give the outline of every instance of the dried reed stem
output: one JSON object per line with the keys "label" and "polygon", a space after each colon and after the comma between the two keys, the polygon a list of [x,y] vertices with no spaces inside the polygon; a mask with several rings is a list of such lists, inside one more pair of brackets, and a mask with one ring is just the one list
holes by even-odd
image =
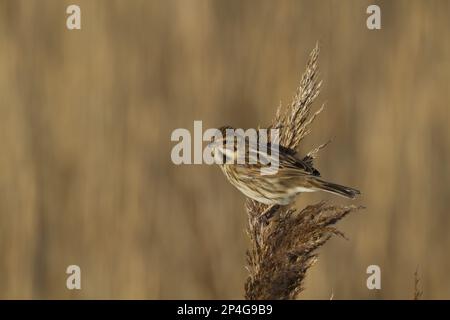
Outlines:
{"label": "dried reed stem", "polygon": [[420,282],[420,278],[418,272],[418,270],[416,270],[414,274],[414,295],[413,299],[416,300],[420,300],[423,294],[423,292],[421,288]]}
{"label": "dried reed stem", "polygon": [[[317,261],[317,249],[334,235],[344,235],[335,228],[334,224],[351,212],[359,208],[355,206],[339,206],[329,205],[323,202],[308,206],[302,210],[292,209],[285,207],[280,208],[268,222],[258,218],[268,207],[253,200],[247,199],[246,206],[248,217],[248,227],[247,231],[250,241],[250,248],[247,252],[247,269],[249,274],[245,286],[245,299],[294,299],[304,289],[303,284],[307,270]],[[280,144],[291,148],[296,149],[304,138],[310,131],[310,126],[318,114],[323,110],[323,106],[314,113],[311,112],[311,106],[320,91],[321,83],[318,79],[318,64],[319,48],[317,44],[311,53],[305,72],[291,104],[283,113],[280,106],[270,128],[280,128]],[[307,154],[314,158],[319,150],[327,144],[323,144]]]}

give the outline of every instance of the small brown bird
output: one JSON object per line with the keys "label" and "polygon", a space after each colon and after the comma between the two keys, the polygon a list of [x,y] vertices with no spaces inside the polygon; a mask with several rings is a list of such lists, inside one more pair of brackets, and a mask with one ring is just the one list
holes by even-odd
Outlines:
{"label": "small brown bird", "polygon": [[[254,143],[250,143],[248,138],[236,135],[230,137],[229,130],[235,130],[231,127],[226,126],[219,129],[220,133],[209,145],[212,154],[230,183],[248,197],[261,203],[271,205],[287,205],[294,201],[295,197],[299,194],[305,192],[325,191],[348,198],[355,198],[360,192],[356,189],[325,181],[321,177],[319,171],[314,168],[312,162],[313,158],[308,156],[300,158],[296,151],[282,146],[278,146],[278,152],[272,152],[269,156],[267,152],[261,152]],[[261,174],[261,169],[269,167],[268,162],[278,155],[278,167],[274,174],[265,175]],[[237,138],[242,138],[246,145],[244,150],[238,148]],[[255,158],[257,154],[259,160],[265,157],[267,162],[257,161],[248,161]],[[245,163],[240,164],[237,160],[239,156],[245,157]],[[266,150],[273,150],[269,142]]]}

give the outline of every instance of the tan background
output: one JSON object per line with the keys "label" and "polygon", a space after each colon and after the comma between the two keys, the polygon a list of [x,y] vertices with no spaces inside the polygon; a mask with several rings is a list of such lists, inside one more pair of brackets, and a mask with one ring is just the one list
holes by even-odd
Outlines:
{"label": "tan background", "polygon": [[[352,298],[412,298],[415,269],[419,267],[425,298],[450,298],[450,214],[449,210],[450,154],[449,106],[450,94],[450,1],[243,1],[195,0],[165,1],[114,1],[0,0],[0,298],[241,298],[245,276],[246,222],[242,195],[228,184],[218,168],[209,166],[174,166],[170,160],[170,133],[176,128],[193,128],[193,120],[204,120],[204,129],[230,123],[238,128],[268,124],[281,100],[289,104],[310,51],[318,39],[322,47],[320,65],[324,86],[316,105],[326,101],[328,106],[313,127],[313,133],[305,142],[303,152],[333,137],[333,143],[321,153],[317,165],[325,178],[360,188],[364,193],[357,202],[368,207],[339,224],[350,240],[334,239],[321,250],[320,260],[309,273],[303,298]],[[82,31],[68,31],[65,26],[66,6],[75,2],[82,7]],[[382,7],[382,30],[370,31],[365,27],[367,5],[376,2]],[[65,287],[67,265],[78,264],[82,270],[82,291],[70,292]],[[367,291],[365,269],[372,263],[382,267],[382,291]],[[323,199],[348,203],[328,194],[302,195],[298,207]]]}

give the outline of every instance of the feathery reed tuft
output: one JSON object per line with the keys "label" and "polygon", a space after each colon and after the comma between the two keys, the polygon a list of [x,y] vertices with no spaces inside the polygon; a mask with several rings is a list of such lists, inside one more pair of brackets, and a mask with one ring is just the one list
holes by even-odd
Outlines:
{"label": "feathery reed tuft", "polygon": [[[339,206],[329,205],[323,202],[308,206],[302,210],[292,209],[286,206],[277,208],[271,219],[261,219],[261,214],[269,207],[247,198],[246,206],[248,217],[248,224],[247,233],[250,240],[250,247],[247,253],[247,269],[249,274],[245,286],[245,299],[294,299],[304,289],[303,284],[307,271],[317,260],[317,249],[334,235],[344,236],[333,225],[351,212],[362,207],[352,206]],[[313,114],[310,108],[320,91],[321,83],[318,79],[318,66],[319,48],[318,43],[311,53],[299,86],[292,102],[288,108],[283,112],[281,106],[277,110],[276,116],[270,128],[278,128],[280,132],[280,145],[295,149],[299,146],[304,137],[310,133],[310,126],[316,117],[323,109],[323,105]],[[306,154],[313,159],[319,150],[327,144],[323,144]]]}

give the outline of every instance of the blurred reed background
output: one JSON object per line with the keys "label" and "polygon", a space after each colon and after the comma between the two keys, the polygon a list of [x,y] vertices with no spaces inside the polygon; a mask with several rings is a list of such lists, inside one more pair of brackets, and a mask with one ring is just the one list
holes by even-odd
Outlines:
{"label": "blurred reed background", "polygon": [[[269,124],[280,101],[290,103],[309,55],[317,40],[321,43],[320,69],[325,83],[317,104],[328,103],[304,145],[304,152],[332,137],[333,143],[321,152],[317,165],[326,179],[360,188],[364,194],[354,204],[364,204],[368,209],[351,215],[339,225],[350,240],[335,238],[322,249],[318,263],[311,269],[302,298],[352,298],[413,298],[414,272],[418,266],[425,298],[450,298],[450,211],[450,145],[449,112],[450,88],[450,3],[446,1],[258,1],[181,0],[177,1],[35,0],[0,0],[0,298],[242,298],[245,277],[246,221],[243,196],[228,183],[218,168],[206,165],[176,166],[171,161],[171,132],[177,128],[193,129],[193,120],[203,120],[204,129],[229,124],[240,128]],[[382,9],[382,30],[370,32],[366,27],[366,6],[376,2]],[[67,291],[65,270],[70,263],[82,267],[82,291]],[[82,10],[82,31],[66,30],[66,7],[76,2]],[[382,267],[382,290],[369,291],[366,287],[366,267],[374,263]],[[298,207],[324,199],[343,204],[349,202],[326,194],[301,195]]]}

